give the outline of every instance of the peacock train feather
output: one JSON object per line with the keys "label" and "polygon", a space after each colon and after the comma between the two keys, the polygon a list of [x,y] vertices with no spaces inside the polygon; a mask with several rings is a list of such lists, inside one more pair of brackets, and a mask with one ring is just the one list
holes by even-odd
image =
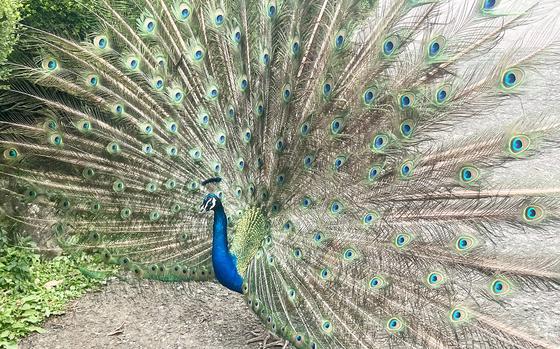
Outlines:
{"label": "peacock train feather", "polygon": [[29,27],[21,42],[37,54],[33,59],[13,59],[9,90],[1,91],[0,158],[1,193],[11,199],[0,210],[2,218],[54,236],[63,248],[91,252],[139,277],[167,281],[215,280],[240,293],[270,331],[291,342],[297,348],[553,348],[560,345],[558,306],[560,279],[559,232],[560,190],[557,160],[560,44],[553,1],[473,0],[210,0],[102,0],[91,16],[99,22],[97,31],[81,42]]}

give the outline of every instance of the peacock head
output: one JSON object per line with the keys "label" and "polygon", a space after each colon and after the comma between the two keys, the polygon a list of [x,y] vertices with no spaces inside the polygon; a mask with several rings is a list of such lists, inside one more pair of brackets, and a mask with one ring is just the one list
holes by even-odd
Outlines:
{"label": "peacock head", "polygon": [[214,193],[210,193],[205,196],[202,203],[200,207],[200,213],[206,212],[211,210],[215,210],[217,207],[221,206],[221,202],[219,197],[215,194]]}
{"label": "peacock head", "polygon": [[[219,195],[212,193],[208,193],[204,198],[202,203],[200,207],[200,213],[206,212],[211,210],[215,210],[216,208],[221,207],[221,201]],[[202,181],[201,185],[204,186],[215,183],[220,183],[222,179],[219,177],[213,177]]]}

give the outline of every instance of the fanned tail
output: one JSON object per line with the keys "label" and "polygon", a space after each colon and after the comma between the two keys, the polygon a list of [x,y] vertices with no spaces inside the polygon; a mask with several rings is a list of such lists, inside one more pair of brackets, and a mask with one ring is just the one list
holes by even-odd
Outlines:
{"label": "fanned tail", "polygon": [[[559,261],[554,251],[558,212],[559,183],[524,177],[495,179],[494,172],[521,164],[523,160],[535,157],[542,149],[557,150],[558,119],[541,103],[536,111],[511,113],[521,95],[545,91],[555,92],[550,81],[534,73],[558,62],[558,43],[555,35],[535,35],[519,44],[506,44],[505,33],[529,25],[546,11],[548,5],[481,1],[462,3],[388,1],[376,3],[369,12],[369,23],[342,40],[336,20],[329,22],[317,14],[307,30],[316,30],[313,24],[324,21],[325,42],[332,43],[327,51],[304,44],[302,65],[293,79],[302,79],[291,92],[292,117],[284,124],[283,148],[279,146],[277,172],[271,187],[271,239],[248,268],[244,289],[248,303],[271,329],[291,341],[297,348],[416,347],[488,347],[553,348],[558,337],[531,329],[551,326],[545,314],[532,321],[518,308],[527,308],[523,297],[536,297],[542,305],[556,295],[560,280]],[[505,127],[481,129],[474,123],[496,113],[502,106],[510,116]],[[345,13],[344,4],[327,4],[324,13]],[[453,141],[442,142],[435,137],[455,129]],[[305,68],[305,57],[322,58]]]}

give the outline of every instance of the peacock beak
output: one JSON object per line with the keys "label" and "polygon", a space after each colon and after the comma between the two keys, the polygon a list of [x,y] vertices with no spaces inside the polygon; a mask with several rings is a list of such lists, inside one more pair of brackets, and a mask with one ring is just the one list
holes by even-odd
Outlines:
{"label": "peacock beak", "polygon": [[206,211],[204,203],[202,204],[201,204],[199,209],[199,213],[204,213]]}

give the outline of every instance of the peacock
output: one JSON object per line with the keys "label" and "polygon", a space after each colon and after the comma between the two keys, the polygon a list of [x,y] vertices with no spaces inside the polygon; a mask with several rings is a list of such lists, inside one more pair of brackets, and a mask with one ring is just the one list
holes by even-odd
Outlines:
{"label": "peacock", "polygon": [[82,42],[37,28],[26,28],[19,45],[31,54],[13,56],[8,88],[0,92],[0,171],[3,220],[50,235],[67,251],[85,251],[122,268],[129,277],[167,282],[214,281],[241,295],[268,330],[297,348],[554,348],[560,346],[558,301],[560,282],[560,188],[557,168],[551,167],[558,155],[558,70],[560,47],[554,1],[468,0],[101,0],[91,14],[98,28]]}

